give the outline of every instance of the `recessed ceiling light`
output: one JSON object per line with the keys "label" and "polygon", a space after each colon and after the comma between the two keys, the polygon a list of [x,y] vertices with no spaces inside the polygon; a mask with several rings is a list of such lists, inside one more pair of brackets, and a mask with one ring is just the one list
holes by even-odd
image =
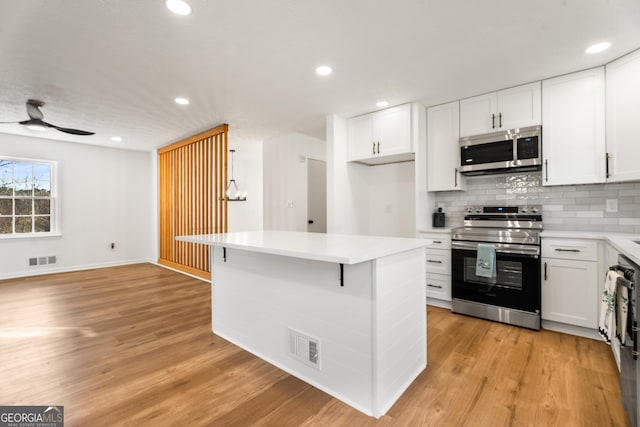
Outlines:
{"label": "recessed ceiling light", "polygon": [[183,105],[187,105],[189,104],[189,100],[185,98],[181,97],[178,97],[174,99],[177,104]]}
{"label": "recessed ceiling light", "polygon": [[378,101],[377,103],[376,101],[376,106],[379,107],[385,107],[389,105],[389,102],[385,101]]}
{"label": "recessed ceiling light", "polygon": [[114,136],[110,139],[113,141],[117,142],[121,142],[124,140],[120,137],[118,136]]}
{"label": "recessed ceiling light", "polygon": [[191,14],[191,7],[185,1],[181,0],[166,0],[165,4],[169,10],[176,14],[184,16]]}
{"label": "recessed ceiling light", "polygon": [[319,75],[324,76],[328,75],[332,73],[332,71],[331,67],[327,66],[318,66],[316,69],[316,73]]}
{"label": "recessed ceiling light", "polygon": [[603,43],[598,43],[593,45],[589,47],[585,50],[585,53],[590,54],[598,53],[603,51],[607,49],[611,46],[611,43],[607,42],[601,42]]}

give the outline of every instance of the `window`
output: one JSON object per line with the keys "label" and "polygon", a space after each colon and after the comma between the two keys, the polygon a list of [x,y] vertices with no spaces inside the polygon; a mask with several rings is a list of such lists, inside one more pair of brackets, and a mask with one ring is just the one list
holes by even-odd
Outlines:
{"label": "window", "polygon": [[0,158],[0,237],[21,236],[44,234],[53,234],[55,230],[55,163],[46,161]]}

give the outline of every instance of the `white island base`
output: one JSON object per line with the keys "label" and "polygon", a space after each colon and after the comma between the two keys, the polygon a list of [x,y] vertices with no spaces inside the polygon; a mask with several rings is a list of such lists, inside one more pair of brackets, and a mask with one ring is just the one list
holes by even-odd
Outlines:
{"label": "white island base", "polygon": [[[212,288],[212,331],[218,335],[370,416],[381,417],[394,403],[426,366],[425,240],[395,239],[328,235],[329,242],[321,242],[322,249],[301,248],[310,241],[314,244],[325,235],[283,232],[258,232],[180,237],[180,240],[211,244]],[[354,248],[352,239],[361,239],[367,260],[361,261],[361,254],[339,254]],[[351,241],[334,252],[329,246],[344,237]],[[391,249],[382,240],[407,241]],[[284,235],[292,245],[284,249]]]}

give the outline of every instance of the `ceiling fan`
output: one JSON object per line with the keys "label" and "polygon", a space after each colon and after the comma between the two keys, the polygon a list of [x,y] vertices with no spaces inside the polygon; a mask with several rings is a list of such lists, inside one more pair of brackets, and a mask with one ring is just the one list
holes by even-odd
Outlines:
{"label": "ceiling fan", "polygon": [[26,102],[26,108],[29,120],[13,122],[0,122],[0,124],[12,123],[16,123],[27,126],[29,128],[35,130],[46,130],[46,128],[53,128],[59,131],[75,135],[92,135],[96,133],[88,131],[61,127],[43,121],[43,114],[40,108],[46,104],[42,101],[30,99]]}

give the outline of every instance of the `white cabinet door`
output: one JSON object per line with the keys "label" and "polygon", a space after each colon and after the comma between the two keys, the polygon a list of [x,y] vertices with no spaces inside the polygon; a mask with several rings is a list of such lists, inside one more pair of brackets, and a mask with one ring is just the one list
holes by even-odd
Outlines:
{"label": "white cabinet door", "polygon": [[460,127],[459,136],[463,137],[482,134],[492,132],[496,130],[495,114],[497,110],[497,96],[496,92],[460,100]]}
{"label": "white cabinet door", "polygon": [[541,295],[542,319],[565,323],[588,328],[596,329],[598,313],[597,306],[598,273],[597,262],[549,258],[542,258],[543,277]]}
{"label": "white cabinet door", "polygon": [[640,133],[640,124],[638,104],[640,99],[640,49],[606,65],[606,124],[608,163],[608,180],[613,182],[635,180],[640,179],[640,145],[638,141]]}
{"label": "white cabinet door", "polygon": [[444,275],[428,273],[426,275],[426,294],[428,298],[433,298],[445,301],[451,301],[451,275]]}
{"label": "white cabinet door", "polygon": [[489,133],[497,131],[536,125],[541,124],[541,90],[540,81],[487,94],[460,100],[460,137]]}
{"label": "white cabinet door", "polygon": [[348,119],[349,141],[349,160],[357,160],[371,157],[375,155],[375,150],[373,130],[373,115],[367,115]]}
{"label": "white cabinet door", "polygon": [[543,124],[544,136],[542,140],[544,161],[543,185],[567,185],[605,182],[605,176],[605,90],[604,66],[542,81]]}
{"label": "white cabinet door", "polygon": [[380,143],[379,154],[381,156],[408,152],[412,152],[411,137],[411,113],[409,104],[399,106],[380,111],[374,114],[374,139]]}
{"label": "white cabinet door", "polygon": [[510,129],[538,125],[541,123],[541,86],[539,82],[523,85],[503,90],[497,92],[497,104],[498,108],[496,122],[496,129]]}
{"label": "white cabinet door", "polygon": [[384,163],[386,159],[395,157],[395,161],[412,160],[413,148],[411,130],[411,104],[403,105],[357,117],[348,120],[348,145],[349,161],[360,161],[371,164]]}
{"label": "white cabinet door", "polygon": [[460,159],[459,136],[459,103],[458,101],[429,108],[427,112],[427,191],[440,191],[463,190],[465,186],[466,180],[458,171]]}

